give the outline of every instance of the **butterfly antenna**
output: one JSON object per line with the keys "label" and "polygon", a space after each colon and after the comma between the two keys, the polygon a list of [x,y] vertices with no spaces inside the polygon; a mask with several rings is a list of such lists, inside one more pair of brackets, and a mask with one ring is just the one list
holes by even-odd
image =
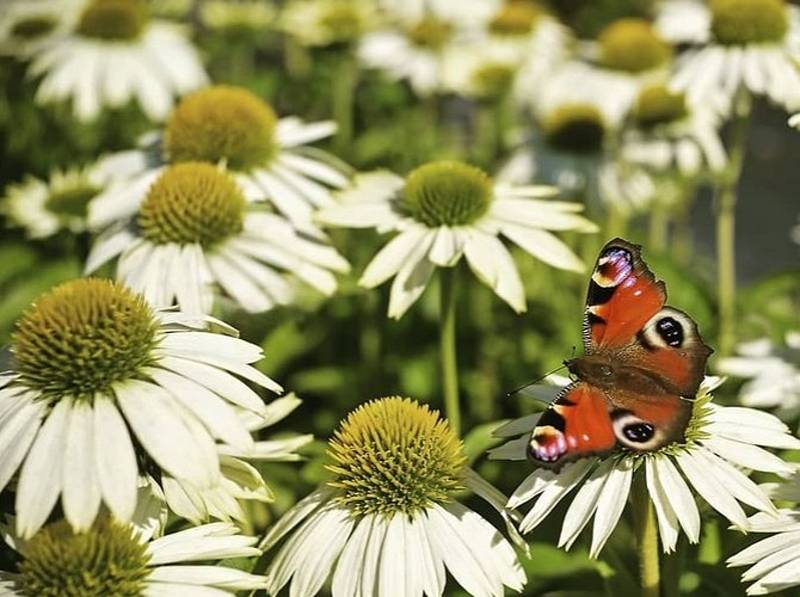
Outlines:
{"label": "butterfly antenna", "polygon": [[540,377],[530,381],[506,393],[505,397],[508,398],[512,397],[515,394],[531,386],[536,384],[545,379],[549,376],[557,372],[566,367],[563,363],[562,365],[552,370]]}

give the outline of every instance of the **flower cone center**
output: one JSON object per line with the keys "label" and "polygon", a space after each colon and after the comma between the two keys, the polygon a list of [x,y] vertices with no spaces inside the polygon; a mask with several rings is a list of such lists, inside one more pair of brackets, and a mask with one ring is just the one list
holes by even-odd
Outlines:
{"label": "flower cone center", "polygon": [[606,68],[632,73],[638,73],[664,66],[671,59],[672,53],[671,47],[659,36],[651,25],[645,19],[631,18],[624,18],[613,22],[601,32],[598,38],[600,49],[600,61]]}
{"label": "flower cone center", "polygon": [[710,0],[710,6],[712,17],[711,28],[715,38],[721,44],[739,45],[753,43],[777,42],[783,40],[788,29],[788,12],[786,2],[782,0]]}
{"label": "flower cone center", "polygon": [[85,217],[87,213],[89,201],[97,195],[100,189],[87,183],[52,191],[45,202],[46,209],[59,216],[68,217]]}
{"label": "flower cone center", "polygon": [[442,20],[429,16],[414,24],[407,32],[409,38],[414,45],[424,48],[435,50],[441,49],[449,40],[452,34],[452,26],[448,23]]}
{"label": "flower cone center", "polygon": [[408,175],[402,194],[403,205],[413,218],[429,227],[466,225],[472,223],[486,213],[492,200],[493,189],[491,180],[488,175],[478,168],[456,161],[439,161],[420,166]]}
{"label": "flower cone center", "polygon": [[526,0],[508,0],[490,22],[489,27],[491,32],[500,35],[518,36],[530,34],[535,28],[544,11],[537,3]]}
{"label": "flower cone center", "polygon": [[39,597],[138,597],[144,593],[146,580],[149,573],[146,546],[138,541],[131,527],[111,521],[109,517],[103,515],[87,533],[75,534],[66,522],[62,521],[46,526],[26,544],[25,558],[19,566],[19,574],[14,588],[22,594]]}
{"label": "flower cone center", "polygon": [[21,19],[14,23],[10,31],[10,37],[14,37],[29,40],[35,39],[44,35],[50,32],[55,28],[56,22],[52,17],[45,15],[33,16]]}
{"label": "flower cone center", "polygon": [[351,413],[330,440],[328,453],[333,463],[327,467],[336,477],[328,484],[341,490],[339,500],[355,514],[393,514],[400,512],[411,515],[433,504],[447,502],[453,493],[461,488],[465,461],[461,442],[438,413],[410,399],[393,397],[376,400],[363,405]]}
{"label": "flower cone center", "polygon": [[555,149],[569,153],[586,154],[596,153],[602,148],[606,130],[603,117],[598,109],[594,105],[577,103],[558,106],[541,124],[546,143]]}
{"label": "flower cone center", "polygon": [[634,110],[634,117],[639,127],[646,128],[677,121],[686,116],[687,110],[684,94],[680,93],[673,93],[664,85],[658,84],[643,88],[638,97]]}
{"label": "flower cone center", "polygon": [[81,36],[111,41],[126,41],[138,38],[148,23],[148,12],[145,0],[93,0],[86,7],[80,17],[77,27],[77,31]]}
{"label": "flower cone center", "polygon": [[278,118],[270,106],[252,93],[242,88],[221,85],[207,88],[191,94],[182,100],[172,113],[166,127],[164,140],[167,159],[172,162],[200,161],[215,162],[225,160],[229,168],[236,170],[248,170],[269,161],[277,151],[275,132]]}
{"label": "flower cone center", "polygon": [[231,175],[212,164],[199,162],[187,162],[167,167],[150,188],[139,210],[138,223],[143,237],[156,244],[176,243],[181,245],[195,243],[210,247],[242,231],[246,201],[239,187]]}
{"label": "flower cone center", "polygon": [[94,393],[107,391],[112,384],[136,376],[139,370],[150,363],[158,326],[152,311],[142,298],[119,284],[105,280],[86,278],[64,283],[38,299],[23,315],[17,323],[12,339],[14,367],[26,385],[33,387],[54,398],[65,396],[91,399]]}
{"label": "flower cone center", "polygon": [[320,19],[320,24],[329,34],[330,39],[343,43],[355,40],[360,36],[363,30],[364,26],[362,15],[358,8],[352,0],[341,0],[331,4],[322,15]]}
{"label": "flower cone center", "polygon": [[497,98],[501,97],[511,88],[514,78],[515,70],[511,65],[497,63],[484,65],[475,71],[473,75],[473,83],[482,97],[491,98]]}

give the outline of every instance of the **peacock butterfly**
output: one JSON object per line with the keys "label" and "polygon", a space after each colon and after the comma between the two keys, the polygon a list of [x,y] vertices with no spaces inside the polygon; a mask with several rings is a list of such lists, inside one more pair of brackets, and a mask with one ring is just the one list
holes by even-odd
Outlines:
{"label": "peacock butterfly", "polygon": [[674,441],[682,441],[692,410],[692,401],[704,376],[705,364],[712,351],[703,341],[694,322],[686,313],[666,305],[665,283],[656,279],[641,257],[641,247],[616,237],[602,248],[592,274],[586,300],[583,329],[584,355],[564,362],[576,380],[562,390],[543,414],[532,432],[527,450],[529,458],[540,466],[557,469],[565,463],[588,456],[605,454],[621,446],[634,451],[652,451]]}

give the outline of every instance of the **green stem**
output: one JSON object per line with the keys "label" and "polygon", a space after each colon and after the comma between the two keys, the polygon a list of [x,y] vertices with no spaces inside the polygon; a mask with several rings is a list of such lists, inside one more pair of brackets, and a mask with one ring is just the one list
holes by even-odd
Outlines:
{"label": "green stem", "polygon": [[650,213],[648,224],[648,249],[660,253],[666,250],[668,241],[669,221],[668,212],[665,206],[659,201],[655,201],[652,206]]}
{"label": "green stem", "polygon": [[735,341],[735,300],[736,286],[735,263],[735,211],[737,199],[737,189],[741,174],[750,121],[750,102],[746,98],[739,103],[737,115],[732,124],[732,132],[729,153],[729,165],[728,170],[718,186],[715,199],[718,282],[719,334],[719,355],[723,356],[731,354]]}
{"label": "green stem", "polygon": [[659,597],[660,591],[659,545],[657,523],[654,507],[649,495],[645,481],[644,476],[640,474],[633,487],[633,497],[636,543],[639,562],[641,594],[642,597]]}
{"label": "green stem", "polygon": [[347,50],[347,53],[341,56],[332,83],[332,107],[333,115],[338,127],[337,134],[334,140],[334,147],[340,157],[345,157],[349,154],[354,132],[354,113],[355,91],[358,75],[357,65],[351,52]]}
{"label": "green stem", "polygon": [[621,237],[625,237],[627,232],[629,217],[625,211],[612,204],[607,207],[606,224],[606,232],[607,238]]}
{"label": "green stem", "polygon": [[455,317],[456,295],[455,288],[457,272],[455,268],[440,268],[440,349],[445,413],[451,427],[456,434],[460,436],[460,406],[459,402],[455,328]]}

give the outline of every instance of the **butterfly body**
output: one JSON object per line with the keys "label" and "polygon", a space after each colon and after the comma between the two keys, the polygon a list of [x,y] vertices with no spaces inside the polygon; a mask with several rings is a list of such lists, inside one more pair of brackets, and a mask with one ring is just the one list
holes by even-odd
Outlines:
{"label": "butterfly body", "polygon": [[692,411],[692,401],[703,378],[706,361],[712,350],[703,343],[693,319],[683,312],[665,305],[666,291],[663,282],[657,281],[640,257],[640,247],[615,238],[602,249],[589,284],[584,319],[584,355],[564,362],[575,380],[561,392],[542,416],[532,433],[528,447],[529,458],[541,466],[557,469],[567,462],[588,456],[606,454],[620,447],[636,451],[655,450],[669,443],[682,440]]}

